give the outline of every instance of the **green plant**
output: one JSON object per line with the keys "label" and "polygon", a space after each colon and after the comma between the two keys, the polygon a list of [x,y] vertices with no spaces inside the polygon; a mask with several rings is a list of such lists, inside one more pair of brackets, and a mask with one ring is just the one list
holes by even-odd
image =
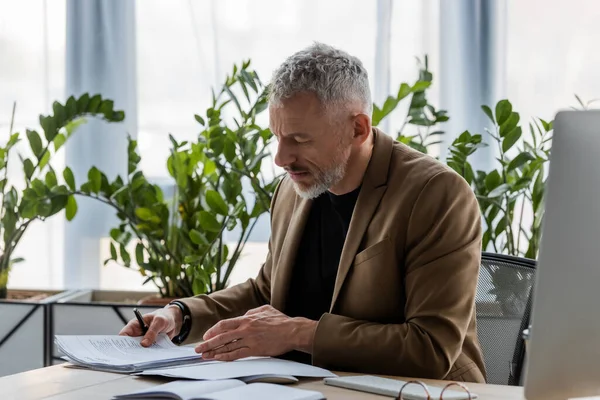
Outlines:
{"label": "green plant", "polygon": [[[461,175],[471,185],[478,200],[485,228],[482,239],[482,246],[484,250],[491,248],[494,252],[536,259],[538,253],[541,235],[541,225],[544,214],[544,200],[547,166],[549,160],[552,132],[552,123],[538,118],[529,123],[529,137],[523,137],[519,114],[513,111],[511,103],[507,100],[501,100],[496,104],[494,112],[487,106],[481,106],[494,128],[487,132],[497,146],[498,154],[498,167],[489,171],[474,171],[468,160],[469,156],[485,145],[482,141],[481,135],[464,132],[450,145],[447,164]],[[521,315],[526,306],[529,290],[534,274],[491,265],[485,265],[492,281],[493,287],[488,293],[494,295],[504,315]],[[533,217],[529,224],[524,224],[524,217],[528,213]]]}
{"label": "green plant", "polygon": [[[446,110],[438,110],[428,102],[426,92],[431,86],[433,79],[433,75],[429,69],[427,55],[422,63],[418,59],[419,71],[419,76],[415,84],[402,83],[396,96],[388,96],[384,103],[381,107],[373,105],[372,125],[376,126],[393,112],[404,99],[410,97],[410,102],[407,109],[407,114],[400,128],[397,132],[397,140],[425,154],[429,154],[429,148],[442,142],[437,138],[445,133],[439,129],[433,130],[436,125],[449,119]],[[405,131],[413,130],[409,133]]]}
{"label": "green plant", "polygon": [[[481,106],[493,125],[493,130],[487,132],[497,145],[498,153],[498,167],[489,171],[474,171],[468,160],[469,155],[484,145],[481,140],[481,135],[471,135],[468,131],[461,134],[450,146],[447,164],[463,176],[472,187],[478,199],[486,229],[483,234],[482,245],[483,249],[491,248],[495,252],[536,259],[538,253],[541,233],[541,224],[544,213],[544,200],[547,165],[549,158],[552,134],[552,123],[536,117],[528,126],[529,135],[524,139],[519,114],[513,111],[511,103],[507,100],[501,100],[496,104],[494,112],[487,106]],[[528,214],[534,217],[528,226],[524,226],[524,217]]]}
{"label": "green plant", "polygon": [[[37,220],[43,221],[64,209],[68,220],[73,218],[76,212],[76,204],[66,185],[59,185],[56,174],[50,163],[52,157],[65,143],[87,116],[98,116],[110,122],[118,122],[124,120],[124,112],[113,110],[113,101],[97,95],[90,97],[87,93],[77,99],[71,96],[64,105],[57,102],[53,102],[53,115],[39,117],[40,125],[43,130],[43,137],[35,130],[26,129],[26,135],[32,154],[31,158],[19,155],[23,168],[24,182],[17,187],[9,184],[8,177],[9,159],[20,139],[19,133],[13,132],[15,111],[13,107],[8,140],[5,146],[0,147],[0,194],[1,198],[0,215],[0,234],[1,238],[0,261],[0,298],[6,298],[9,273],[14,264],[24,260],[13,257],[14,251],[30,224]],[[63,172],[67,182],[72,180],[72,172],[68,168]]]}
{"label": "green plant", "polygon": [[[162,297],[182,297],[213,292],[224,288],[259,217],[269,210],[271,199],[279,177],[269,178],[262,172],[262,161],[271,154],[268,148],[272,138],[271,132],[256,123],[257,116],[268,107],[265,89],[248,60],[239,67],[235,66],[218,93],[213,93],[212,105],[207,109],[205,116],[194,116],[202,130],[195,142],[178,142],[171,136],[171,154],[167,161],[167,167],[175,188],[173,198],[166,198],[159,187],[149,182],[139,168],[140,157],[135,140],[129,140],[129,168],[125,180],[118,176],[112,183],[96,167],[89,170],[88,179],[74,194],[93,198],[114,208],[120,221],[120,225],[111,230],[110,257],[106,262],[113,260],[127,267],[132,267],[132,259],[136,260],[140,273],[157,286]],[[225,233],[237,228],[240,233],[234,245],[230,246],[225,239]],[[250,187],[254,204],[248,204],[243,191],[243,183]],[[136,245],[132,255],[127,248],[132,241]]]}

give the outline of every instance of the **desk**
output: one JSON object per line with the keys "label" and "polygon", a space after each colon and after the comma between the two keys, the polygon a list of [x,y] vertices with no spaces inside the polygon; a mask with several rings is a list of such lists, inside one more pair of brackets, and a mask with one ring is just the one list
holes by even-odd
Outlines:
{"label": "desk", "polygon": [[[146,388],[170,381],[166,378],[159,378],[139,377],[81,369],[69,368],[62,365],[56,365],[0,378],[0,399],[5,400],[71,400],[90,399],[105,400],[110,399],[114,395]],[[324,394],[328,400],[382,400],[391,398],[324,385],[321,380],[306,380],[294,385],[300,388],[316,390]],[[479,395],[479,400],[524,400],[522,388],[505,386],[477,384],[468,384],[469,388]],[[429,385],[445,385],[442,381],[422,380]],[[397,378],[403,380],[407,378]]]}

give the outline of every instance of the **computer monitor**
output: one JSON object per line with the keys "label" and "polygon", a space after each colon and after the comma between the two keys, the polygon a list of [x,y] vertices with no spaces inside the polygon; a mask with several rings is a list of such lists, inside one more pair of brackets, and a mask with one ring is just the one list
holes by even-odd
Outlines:
{"label": "computer monitor", "polygon": [[527,348],[527,360],[525,374],[525,395],[528,400],[564,400],[569,398],[600,395],[600,111],[566,111],[558,113],[555,119],[540,250],[533,300],[530,339]]}

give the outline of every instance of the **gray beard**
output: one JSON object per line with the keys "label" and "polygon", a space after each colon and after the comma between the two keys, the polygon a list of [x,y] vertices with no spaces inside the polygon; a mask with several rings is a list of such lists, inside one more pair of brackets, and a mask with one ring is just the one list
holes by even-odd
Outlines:
{"label": "gray beard", "polygon": [[341,181],[345,174],[347,162],[335,164],[335,167],[330,170],[319,175],[315,184],[307,188],[303,188],[295,182],[293,182],[294,189],[299,196],[305,199],[312,199],[316,198],[327,191],[331,187],[335,185]]}

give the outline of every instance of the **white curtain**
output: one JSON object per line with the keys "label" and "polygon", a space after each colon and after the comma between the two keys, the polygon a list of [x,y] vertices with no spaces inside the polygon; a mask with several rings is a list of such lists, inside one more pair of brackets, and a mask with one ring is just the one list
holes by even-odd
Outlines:
{"label": "white curtain", "polygon": [[483,128],[490,128],[490,122],[481,110],[481,105],[488,105],[493,109],[496,102],[504,96],[505,77],[505,68],[506,0],[455,0],[441,2],[440,15],[440,75],[441,89],[440,106],[449,111],[450,119],[445,125],[446,132],[441,152],[445,159],[447,148],[454,138],[466,130],[484,135],[484,141],[490,145],[471,156],[474,169],[488,170],[495,165],[496,147]]}
{"label": "white curtain", "polygon": [[[79,129],[66,145],[66,164],[72,169],[78,186],[87,180],[87,172],[93,165],[105,173],[110,181],[120,174],[124,179],[127,172],[127,132],[135,138],[137,134],[136,50],[135,43],[135,5],[133,0],[67,0],[66,70],[66,96],[101,93],[103,97],[113,99],[115,109],[124,110],[126,115],[125,124],[109,124],[93,119]],[[64,250],[65,258],[64,285],[68,288],[94,288],[100,286],[101,240],[117,222],[114,210],[96,201],[78,198],[79,209],[76,218],[66,225]]]}
{"label": "white curtain", "polygon": [[[64,93],[66,0],[23,0],[21,1],[0,1],[0,143],[5,144],[8,137],[13,102],[16,102],[16,114],[14,130],[20,132],[23,141],[17,145],[17,151],[27,157],[32,157],[25,135],[25,129],[39,129],[38,115],[51,112],[53,99],[62,100]],[[15,251],[15,256],[24,257],[26,261],[15,266],[10,274],[9,287],[16,288],[60,288],[63,283],[63,221],[59,216],[43,223],[37,222],[31,224]],[[9,161],[9,183],[22,187],[23,178],[22,167],[15,152]],[[62,149],[53,160],[53,167],[60,168],[64,163],[64,154]]]}

